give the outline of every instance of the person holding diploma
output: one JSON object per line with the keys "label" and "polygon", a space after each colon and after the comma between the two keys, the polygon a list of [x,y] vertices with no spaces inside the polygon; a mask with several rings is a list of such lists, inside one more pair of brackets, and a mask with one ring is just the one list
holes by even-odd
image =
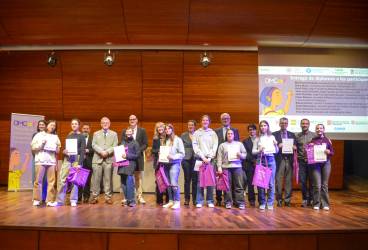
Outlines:
{"label": "person holding diploma", "polygon": [[[159,167],[159,161],[158,163],[159,156],[160,146],[163,145],[166,137],[165,128],[165,124],[162,122],[157,122],[155,125],[154,134],[153,138],[152,145],[151,153],[153,157],[153,168],[157,171]],[[160,193],[157,183],[156,184],[156,204],[162,206],[164,202],[163,201],[163,197],[165,193],[166,199],[166,203],[168,203],[169,199],[167,191],[164,193]]]}
{"label": "person holding diploma", "polygon": [[324,135],[325,128],[323,124],[317,124],[315,129],[316,137],[313,138],[310,143],[315,146],[322,146],[324,149],[322,153],[324,154],[325,161],[310,165],[311,169],[312,182],[313,190],[313,209],[319,210],[322,206],[323,210],[329,211],[330,207],[328,191],[328,184],[329,178],[331,171],[331,167],[330,158],[334,153],[331,140]]}
{"label": "person holding diploma", "polygon": [[[240,138],[238,129],[232,127],[231,124],[231,118],[229,114],[227,113],[222,113],[220,116],[222,127],[215,129],[218,139],[218,145],[220,145],[225,142],[227,141],[226,134],[227,130],[230,129],[233,131],[234,135],[234,140],[239,142]],[[223,191],[219,190],[216,190],[216,206],[220,206],[222,205],[222,201]],[[233,196],[235,195],[234,193]]]}
{"label": "person holding diploma", "polygon": [[[125,135],[126,137],[124,141],[122,141],[121,145],[124,145],[126,153],[123,152],[121,157],[129,161],[128,166],[120,166],[117,172],[121,178],[121,184],[125,199],[126,199],[126,204],[130,207],[135,207],[136,205],[135,196],[135,192],[134,173],[136,166],[136,159],[139,157],[140,151],[138,142],[134,140],[133,135],[133,129],[127,128],[125,131]],[[125,205],[125,203],[122,204]]]}
{"label": "person holding diploma", "polygon": [[273,133],[274,136],[278,143],[279,151],[276,155],[276,194],[277,206],[281,208],[283,201],[283,183],[285,180],[284,192],[285,190],[284,205],[288,207],[292,206],[291,205],[292,191],[293,166],[293,153],[296,148],[296,138],[294,133],[287,131],[288,123],[288,119],[285,117],[279,119],[280,130]]}
{"label": "person holding diploma", "polygon": [[[148,145],[148,141],[147,137],[146,130],[138,125],[138,118],[134,115],[133,114],[129,116],[129,127],[133,129],[133,137],[138,143],[140,147],[140,154],[136,161],[137,161],[137,166],[134,174],[135,176],[136,193],[137,197],[137,201],[141,204],[145,204],[146,202],[143,197],[143,190],[144,164],[145,160],[144,157],[144,153]],[[124,141],[126,137],[125,136],[125,130],[122,131],[121,141]]]}
{"label": "person holding diploma", "polygon": [[196,125],[196,120],[189,120],[187,123],[187,131],[181,134],[181,138],[183,142],[185,150],[185,154],[184,158],[182,162],[182,167],[184,174],[184,194],[185,198],[184,205],[189,207],[190,199],[190,186],[192,186],[192,201],[194,206],[196,201],[197,183],[196,174],[194,170],[195,162],[194,153],[192,144],[192,140]]}
{"label": "person holding diploma", "polygon": [[[218,172],[220,175],[225,168],[228,172],[228,182],[230,187],[229,191],[225,192],[225,207],[230,210],[234,201],[237,207],[240,209],[245,209],[244,194],[243,177],[242,162],[246,157],[247,153],[242,143],[234,140],[234,133],[232,129],[227,129],[226,135],[227,141],[221,144],[218,149],[217,156],[217,166]],[[234,197],[232,197],[232,193],[235,193]]]}
{"label": "person holding diploma", "polygon": [[[201,162],[204,164],[213,164],[213,161],[216,155],[218,144],[218,138],[214,130],[209,127],[211,121],[209,115],[203,115],[201,121],[202,127],[194,132],[192,141],[193,149],[195,154],[196,162]],[[197,179],[197,183],[196,208],[202,208],[204,200],[204,188],[200,187],[199,168],[197,168],[197,163],[194,169],[196,171]],[[215,187],[209,186],[206,189],[206,200],[208,208],[214,208],[213,189]]]}
{"label": "person holding diploma", "polygon": [[264,188],[258,187],[258,200],[260,204],[259,208],[263,211],[266,207],[266,202],[267,202],[267,208],[271,210],[273,209],[275,186],[275,182],[276,166],[274,154],[275,154],[279,151],[279,147],[277,146],[277,142],[274,136],[270,131],[268,121],[262,120],[259,124],[259,137],[255,139],[253,146],[252,153],[258,155],[257,162],[262,163],[265,167],[271,168],[272,172],[268,190],[268,196],[266,201],[265,190]]}
{"label": "person holding diploma", "polygon": [[301,186],[302,196],[302,207],[312,206],[312,200],[313,196],[312,194],[311,173],[311,169],[308,165],[307,158],[305,150],[305,146],[315,137],[315,133],[309,130],[310,125],[310,121],[305,118],[300,121],[300,125],[302,131],[296,135],[297,147],[297,152],[299,167],[299,178]]}
{"label": "person holding diploma", "polygon": [[[247,186],[248,190],[248,200],[250,204],[251,207],[255,207],[255,195],[254,186],[252,183],[256,164],[257,158],[257,154],[252,154],[253,145],[255,141],[258,137],[257,136],[257,128],[255,124],[249,124],[247,128],[248,129],[249,137],[246,139],[242,141],[247,153],[246,158],[243,162],[244,179],[244,186],[245,184]],[[245,186],[244,187],[245,190]]]}
{"label": "person holding diploma", "polygon": [[57,125],[55,120],[49,120],[46,127],[46,131],[43,131],[36,134],[32,140],[31,144],[31,148],[35,155],[35,178],[33,190],[33,206],[39,206],[41,202],[42,196],[42,188],[43,180],[45,173],[47,176],[47,180],[48,186],[47,190],[46,203],[47,206],[56,206],[55,198],[56,194],[55,189],[55,167],[57,164],[57,154],[60,150],[61,144],[56,132]]}
{"label": "person holding diploma", "polygon": [[103,184],[105,196],[105,204],[112,204],[112,167],[114,147],[118,145],[118,140],[117,133],[109,129],[111,124],[110,119],[104,116],[101,120],[101,130],[95,132],[93,136],[92,145],[94,151],[94,155],[92,161],[93,174],[92,175],[92,198],[90,202],[92,204],[98,203],[98,198],[100,191],[101,179],[103,179]]}
{"label": "person holding diploma", "polygon": [[[66,146],[63,152],[64,157],[60,172],[60,179],[58,189],[57,201],[57,205],[60,206],[64,205],[65,201],[66,194],[68,186],[67,178],[71,167],[75,167],[80,168],[83,164],[85,156],[85,146],[86,148],[85,137],[79,132],[80,123],[79,119],[75,118],[71,120],[71,131],[66,138]],[[72,189],[70,195],[70,204],[73,208],[77,206],[78,198],[78,186],[72,183]]]}
{"label": "person holding diploma", "polygon": [[[174,128],[172,124],[167,124],[165,127],[166,138],[163,144],[160,148],[160,152],[159,161],[164,158],[167,158],[168,161],[164,161],[165,174],[169,181],[170,185],[168,189],[169,202],[162,207],[164,208],[180,209],[180,189],[178,181],[180,172],[181,161],[185,155],[184,145],[180,137],[176,136],[174,132]],[[168,154],[162,152],[162,148],[168,149]]]}

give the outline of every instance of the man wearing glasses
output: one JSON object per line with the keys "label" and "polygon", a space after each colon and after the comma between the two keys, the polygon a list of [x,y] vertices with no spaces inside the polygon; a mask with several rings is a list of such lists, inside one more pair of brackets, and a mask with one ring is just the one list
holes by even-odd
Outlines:
{"label": "man wearing glasses", "polygon": [[[137,166],[135,170],[135,183],[137,198],[138,203],[145,204],[146,202],[143,197],[143,189],[142,185],[144,169],[144,152],[147,148],[148,142],[146,131],[144,128],[138,127],[138,120],[136,116],[134,115],[130,115],[129,118],[129,126],[133,131],[133,137],[138,143],[140,148],[140,152],[139,156],[137,160]],[[122,137],[121,142],[125,141],[126,136],[125,135],[125,128],[122,132]]]}

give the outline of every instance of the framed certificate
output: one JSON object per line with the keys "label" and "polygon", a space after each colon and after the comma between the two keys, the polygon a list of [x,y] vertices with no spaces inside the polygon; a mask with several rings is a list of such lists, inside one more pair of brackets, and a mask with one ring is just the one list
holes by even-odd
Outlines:
{"label": "framed certificate", "polygon": [[326,150],[326,144],[324,143],[321,145],[314,145],[314,161],[317,162],[326,162],[327,160],[327,156],[324,151]]}
{"label": "framed certificate", "polygon": [[169,161],[168,157],[170,153],[171,147],[167,146],[160,146],[159,157],[159,162],[164,163],[169,163]]}
{"label": "framed certificate", "polygon": [[293,151],[294,139],[288,139],[284,138],[283,140],[282,138],[282,154],[293,154]]}
{"label": "framed certificate", "polygon": [[117,162],[121,162],[126,160],[127,159],[122,157],[123,153],[126,153],[124,145],[119,145],[121,146],[117,146],[113,148],[114,152],[115,161]]}
{"label": "framed certificate", "polygon": [[78,153],[77,139],[66,139],[66,147],[65,147],[68,153],[68,155],[77,155]]}

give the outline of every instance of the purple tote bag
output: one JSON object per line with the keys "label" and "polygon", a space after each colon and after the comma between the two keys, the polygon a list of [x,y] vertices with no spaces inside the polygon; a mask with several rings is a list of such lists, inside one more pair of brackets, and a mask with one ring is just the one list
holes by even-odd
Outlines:
{"label": "purple tote bag", "polygon": [[[272,169],[267,167],[267,157],[266,160],[266,166],[263,166],[261,162],[257,164],[256,165],[256,166],[253,178],[252,185],[263,188],[268,189],[272,173]],[[261,154],[261,158],[262,160],[262,156]]]}
{"label": "purple tote bag", "polygon": [[200,166],[199,173],[200,183],[200,187],[205,187],[212,186],[212,187],[216,186],[215,176],[214,173],[214,169],[212,165],[210,164],[204,164],[204,163]]}
{"label": "purple tote bag", "polygon": [[167,188],[168,188],[170,184],[166,176],[164,170],[164,168],[161,164],[158,169],[155,172],[156,181],[158,188],[160,192],[161,193],[165,192]]}
{"label": "purple tote bag", "polygon": [[90,173],[90,170],[80,167],[71,167],[69,170],[69,174],[67,178],[67,182],[74,184],[81,187],[84,187],[87,181],[88,177]]}

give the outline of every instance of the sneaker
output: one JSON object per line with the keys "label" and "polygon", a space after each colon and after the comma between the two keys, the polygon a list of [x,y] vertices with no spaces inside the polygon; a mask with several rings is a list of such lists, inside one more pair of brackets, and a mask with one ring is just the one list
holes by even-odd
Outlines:
{"label": "sneaker", "polygon": [[305,207],[304,208],[308,206],[308,201],[307,200],[303,200],[302,205],[301,203],[301,207]]}
{"label": "sneaker", "polygon": [[136,205],[136,203],[134,202],[132,202],[127,205],[130,207],[135,207]]}
{"label": "sneaker", "polygon": [[77,202],[75,201],[71,201],[70,203],[71,207],[77,207]]}
{"label": "sneaker", "polygon": [[170,201],[161,207],[166,208],[171,208],[174,204],[174,202]]}
{"label": "sneaker", "polygon": [[97,204],[98,203],[98,199],[97,198],[93,198],[90,202],[90,204]]}
{"label": "sneaker", "polygon": [[175,201],[173,207],[172,205],[171,209],[180,209],[180,201]]}
{"label": "sneaker", "polygon": [[196,204],[196,208],[202,208],[202,204],[198,203]]}
{"label": "sneaker", "polygon": [[261,210],[265,210],[266,206],[266,205],[263,204],[259,206],[260,211]]}
{"label": "sneaker", "polygon": [[240,210],[245,210],[245,205],[244,204],[240,204],[239,207]]}
{"label": "sneaker", "polygon": [[331,209],[327,206],[325,206],[324,205],[323,210],[328,211]]}
{"label": "sneaker", "polygon": [[35,206],[40,206],[41,202],[37,200],[34,200],[32,205]]}
{"label": "sneaker", "polygon": [[231,209],[232,207],[230,203],[226,203],[225,206],[226,209]]}
{"label": "sneaker", "polygon": [[142,204],[146,204],[146,202],[143,197],[138,197],[138,203]]}
{"label": "sneaker", "polygon": [[51,207],[56,207],[57,206],[57,202],[47,202],[46,206]]}
{"label": "sneaker", "polygon": [[314,206],[313,209],[315,210],[319,210],[321,208],[318,206]]}
{"label": "sneaker", "polygon": [[206,205],[210,208],[214,208],[215,207],[213,203],[209,203]]}
{"label": "sneaker", "polygon": [[273,205],[272,204],[268,204],[267,207],[268,210],[273,210]]}

